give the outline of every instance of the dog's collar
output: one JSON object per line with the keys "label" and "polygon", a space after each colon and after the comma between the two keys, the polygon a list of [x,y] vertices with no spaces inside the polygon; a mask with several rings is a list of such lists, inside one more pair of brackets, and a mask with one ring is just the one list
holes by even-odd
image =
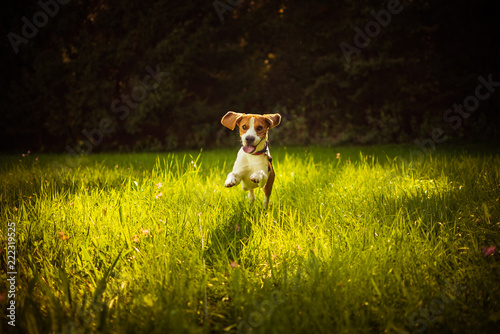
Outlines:
{"label": "dog's collar", "polygon": [[260,155],[265,154],[268,150],[269,143],[267,140],[263,149],[257,152],[253,152],[249,154],[256,155]]}

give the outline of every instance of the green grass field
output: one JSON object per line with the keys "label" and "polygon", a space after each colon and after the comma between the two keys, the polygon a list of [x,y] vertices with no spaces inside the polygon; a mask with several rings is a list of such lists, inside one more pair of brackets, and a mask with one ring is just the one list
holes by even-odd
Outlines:
{"label": "green grass field", "polygon": [[386,146],[357,148],[272,148],[276,178],[268,212],[262,209],[263,192],[258,191],[255,206],[250,208],[241,187],[225,189],[224,181],[233,164],[237,149],[163,154],[94,154],[81,158],[72,169],[53,168],[66,157],[53,155],[3,156],[0,164],[1,228],[1,287],[8,286],[7,224],[15,226],[16,264],[15,289],[15,328],[7,324],[8,291],[1,289],[2,330],[23,333],[476,333],[497,333],[500,326],[500,273],[498,248],[500,241],[500,150],[479,146],[465,148],[441,147],[423,163],[402,163],[397,156],[408,157],[410,147]]}

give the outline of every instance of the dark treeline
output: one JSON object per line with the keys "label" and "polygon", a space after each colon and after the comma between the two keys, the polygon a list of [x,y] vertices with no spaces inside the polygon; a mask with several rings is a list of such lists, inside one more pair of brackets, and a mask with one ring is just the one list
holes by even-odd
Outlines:
{"label": "dark treeline", "polygon": [[12,1],[2,4],[1,18],[2,50],[0,87],[2,94],[0,123],[3,150],[22,149],[64,151],[67,144],[74,150],[137,150],[212,147],[235,144],[236,136],[220,125],[220,119],[227,110],[249,113],[282,112],[284,122],[272,135],[285,145],[316,144],[320,145],[412,142],[418,138],[432,138],[432,129],[441,128],[449,140],[472,141],[499,141],[500,131],[500,27],[498,1],[449,0],[379,1],[309,1],[223,0],[219,1],[79,0],[42,0],[38,1]]}

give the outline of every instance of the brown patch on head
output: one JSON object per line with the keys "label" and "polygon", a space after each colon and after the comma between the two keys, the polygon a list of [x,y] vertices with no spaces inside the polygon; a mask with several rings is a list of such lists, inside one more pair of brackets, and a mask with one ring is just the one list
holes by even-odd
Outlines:
{"label": "brown patch on head", "polygon": [[237,124],[239,127],[239,131],[240,135],[242,135],[246,133],[249,129],[250,128],[250,124],[251,116],[245,115],[239,119]]}
{"label": "brown patch on head", "polygon": [[237,124],[239,127],[240,136],[244,135],[247,131],[251,129],[252,124],[251,120],[253,119],[253,126],[256,133],[260,138],[264,138],[266,136],[268,131],[271,126],[271,122],[265,117],[261,115],[250,114],[244,116],[240,118]]}
{"label": "brown patch on head", "polygon": [[254,129],[258,136],[262,138],[267,135],[268,130],[275,127],[279,125],[281,121],[281,116],[278,114],[266,114],[262,115],[254,114],[248,114],[238,113],[230,111],[222,118],[221,123],[226,127],[232,130],[237,126],[239,127],[240,136],[244,135],[251,127],[251,119],[254,118]]}
{"label": "brown patch on head", "polygon": [[262,138],[267,135],[268,130],[271,126],[271,124],[268,119],[263,116],[260,116],[255,118],[254,123],[254,128],[257,134],[260,138]]}

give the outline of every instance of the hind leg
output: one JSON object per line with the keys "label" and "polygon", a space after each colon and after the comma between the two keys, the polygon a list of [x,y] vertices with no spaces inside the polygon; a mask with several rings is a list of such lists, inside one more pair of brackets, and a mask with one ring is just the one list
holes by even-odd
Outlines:
{"label": "hind leg", "polygon": [[265,197],[263,202],[264,206],[265,211],[266,210],[268,209],[269,199],[271,195],[273,183],[274,183],[275,175],[271,165],[270,166],[270,171],[268,179],[266,185],[265,183],[264,191]]}
{"label": "hind leg", "polygon": [[252,205],[253,205],[255,198],[254,189],[249,189],[248,198],[251,206]]}

